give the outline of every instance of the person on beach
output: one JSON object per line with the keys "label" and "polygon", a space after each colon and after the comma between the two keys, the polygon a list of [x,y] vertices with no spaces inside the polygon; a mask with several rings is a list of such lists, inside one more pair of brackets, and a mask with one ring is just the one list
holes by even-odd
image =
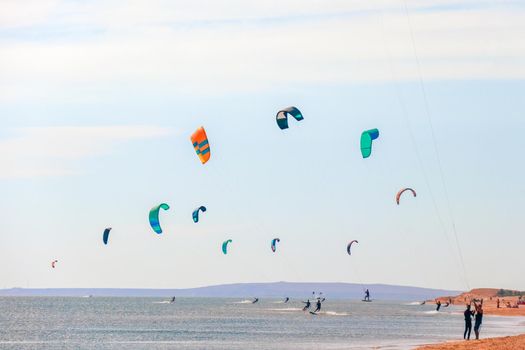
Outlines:
{"label": "person on beach", "polygon": [[316,305],[316,309],[313,312],[315,313],[321,310],[321,304],[322,304],[320,299],[317,299]]}
{"label": "person on beach", "polygon": [[476,310],[475,317],[475,321],[474,330],[476,337],[477,341],[479,338],[480,328],[482,323],[483,315],[483,300],[482,298],[479,304],[475,301],[474,302],[475,312]]}
{"label": "person on beach", "polygon": [[498,297],[497,302],[497,307],[499,310],[500,306],[500,300]]}
{"label": "person on beach", "polygon": [[438,299],[436,302],[436,311],[439,311],[441,307],[441,303]]}
{"label": "person on beach", "polygon": [[366,289],[365,294],[364,300],[369,301],[370,301],[370,293],[368,289]]}
{"label": "person on beach", "polygon": [[466,340],[470,340],[470,336],[472,327],[472,316],[474,315],[474,311],[471,310],[471,306],[472,305],[468,304],[466,305],[466,309],[464,312],[465,325],[464,338]]}
{"label": "person on beach", "polygon": [[309,309],[310,309],[311,305],[309,298],[305,303],[303,300],[303,302],[305,305],[303,309],[303,311],[305,311]]}

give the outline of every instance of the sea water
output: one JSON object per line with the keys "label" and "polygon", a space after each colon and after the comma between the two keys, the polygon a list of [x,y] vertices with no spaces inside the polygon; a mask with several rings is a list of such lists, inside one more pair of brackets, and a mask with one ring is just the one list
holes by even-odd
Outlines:
{"label": "sea water", "polygon": [[[322,311],[316,316],[301,310],[303,306],[300,300],[291,300],[286,304],[276,299],[262,299],[254,305],[249,300],[212,298],[177,298],[174,303],[169,303],[169,299],[147,298],[131,298],[15,297],[2,297],[0,301],[0,349],[232,349],[408,349],[417,345],[463,338],[463,308],[452,306],[436,312],[433,305],[420,305],[416,303],[377,301],[366,303],[355,301],[327,299],[322,305]],[[485,316],[481,333],[483,337],[518,334],[525,332],[525,318],[518,318]]]}

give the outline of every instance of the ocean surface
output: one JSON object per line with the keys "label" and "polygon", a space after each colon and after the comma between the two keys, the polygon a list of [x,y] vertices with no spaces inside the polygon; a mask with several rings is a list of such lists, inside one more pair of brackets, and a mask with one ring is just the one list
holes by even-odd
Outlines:
{"label": "ocean surface", "polygon": [[[371,303],[326,299],[318,316],[300,311],[303,305],[300,300],[292,300],[285,304],[275,299],[262,299],[255,305],[248,300],[209,298],[179,298],[171,305],[167,299],[139,298],[3,297],[0,301],[0,349],[235,349],[410,349],[416,345],[462,338],[463,326],[462,307],[448,307],[437,313],[432,305],[419,306],[414,303],[375,301]],[[482,328],[482,337],[525,333],[525,318],[486,316]]]}

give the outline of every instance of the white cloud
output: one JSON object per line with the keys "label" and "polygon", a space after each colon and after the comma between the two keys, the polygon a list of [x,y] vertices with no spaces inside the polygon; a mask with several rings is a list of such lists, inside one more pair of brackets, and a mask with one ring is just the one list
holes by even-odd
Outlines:
{"label": "white cloud", "polygon": [[45,127],[16,129],[16,136],[0,140],[0,162],[2,166],[0,173],[0,179],[17,178],[26,178],[52,176],[65,176],[77,173],[72,163],[87,157],[100,156],[110,154],[115,145],[124,142],[166,136],[173,133],[171,129],[148,126],[110,126],[108,127]]}
{"label": "white cloud", "polygon": [[[0,42],[0,76],[0,100],[58,98],[60,91],[78,96],[69,96],[77,100],[85,98],[84,89],[116,92],[123,86],[145,86],[154,90],[166,87],[177,93],[204,93],[270,89],[297,84],[323,84],[385,81],[391,79],[389,59],[393,64],[396,78],[400,80],[418,79],[409,28],[402,1],[246,1],[235,0],[219,1],[147,1],[62,4],[49,18],[50,25],[61,28],[64,34],[37,41],[16,39]],[[525,47],[521,41],[525,34],[524,9],[467,0],[459,2],[435,0],[431,1],[409,1],[410,15],[418,53],[426,80],[461,79],[525,79]]]}

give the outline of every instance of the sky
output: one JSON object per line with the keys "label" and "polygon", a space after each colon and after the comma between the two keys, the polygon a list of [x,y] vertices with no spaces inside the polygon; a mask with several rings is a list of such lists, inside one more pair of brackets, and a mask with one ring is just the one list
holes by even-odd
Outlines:
{"label": "sky", "polygon": [[[519,1],[431,0],[348,1],[280,0],[116,1],[0,0],[0,213],[0,287],[96,287],[181,288],[225,283],[269,281],[383,283],[463,290],[476,287],[524,289],[523,268],[523,223],[525,124],[525,5]],[[211,144],[211,160],[202,166],[188,137],[204,124]],[[291,120],[289,130],[279,130],[274,119],[278,110],[293,105],[302,110],[304,121]],[[359,148],[361,131],[373,128],[381,130],[369,159],[362,159]],[[172,207],[160,214],[164,233],[156,235],[148,224],[148,210],[164,201]],[[403,187],[414,187],[418,197],[404,196],[398,207],[394,195]],[[196,225],[190,213],[201,204],[208,208]],[[105,227],[113,227],[107,247],[101,241]],[[227,256],[220,248],[225,239],[233,239]],[[353,238],[359,240],[349,257],[345,247]],[[276,254],[270,250],[270,240],[280,237]],[[57,268],[49,266],[57,258]]]}

